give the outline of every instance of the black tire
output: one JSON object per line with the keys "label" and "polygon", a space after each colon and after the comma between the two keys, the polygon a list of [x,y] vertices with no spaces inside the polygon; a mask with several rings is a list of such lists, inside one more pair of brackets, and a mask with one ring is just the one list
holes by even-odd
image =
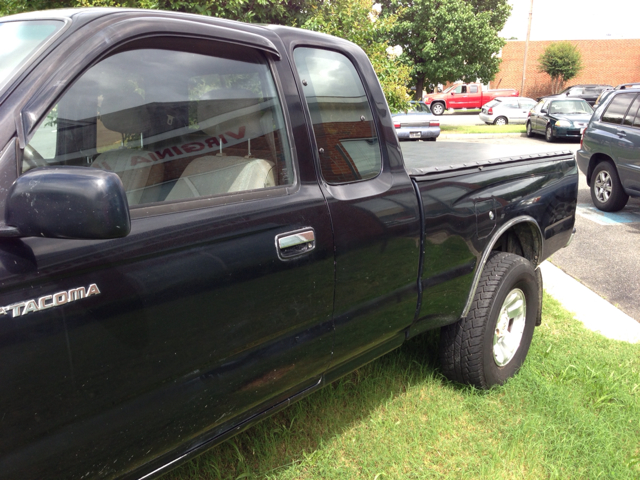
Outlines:
{"label": "black tire", "polygon": [[624,190],[615,167],[611,162],[605,161],[598,164],[595,168],[591,177],[590,187],[591,197],[594,204],[599,210],[610,212],[618,211],[624,208],[628,201],[629,197]]}
{"label": "black tire", "polygon": [[[540,300],[539,291],[541,287],[537,281],[536,273],[529,261],[515,254],[500,252],[493,252],[484,268],[468,315],[454,324],[441,328],[439,353],[442,371],[450,379],[457,382],[470,384],[482,389],[502,384],[516,373],[524,362],[530,346],[537,318]],[[511,303],[514,296],[522,302],[524,298],[524,305],[514,319],[507,315],[500,317],[502,309]],[[500,339],[514,334],[513,339],[519,338],[516,349],[503,357],[504,349]],[[508,327],[502,329],[503,337],[498,334],[499,319]],[[499,340],[494,352],[494,335]],[[522,328],[521,338],[519,334],[518,326]],[[497,364],[502,359],[503,365]]]}
{"label": "black tire", "polygon": [[495,125],[506,125],[508,124],[508,120],[507,118],[503,116],[500,116],[496,118],[493,123]]}
{"label": "black tire", "polygon": [[548,143],[554,142],[555,138],[553,134],[552,128],[551,125],[547,125],[545,132],[545,138]]}
{"label": "black tire", "polygon": [[438,137],[430,137],[426,140],[430,141],[435,142],[437,138]]}
{"label": "black tire", "polygon": [[440,102],[433,102],[431,106],[431,112],[435,115],[439,116],[443,114],[444,113],[446,109],[444,104]]}
{"label": "black tire", "polygon": [[532,129],[531,122],[529,121],[527,121],[526,126],[526,133],[527,137],[531,137],[530,138],[534,136],[534,133]]}

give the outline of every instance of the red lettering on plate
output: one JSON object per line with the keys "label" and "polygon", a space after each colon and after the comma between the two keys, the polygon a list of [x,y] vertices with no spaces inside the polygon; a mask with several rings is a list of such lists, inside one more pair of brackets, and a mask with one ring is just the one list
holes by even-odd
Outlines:
{"label": "red lettering on plate", "polygon": [[240,126],[239,129],[238,134],[234,134],[233,132],[229,131],[225,132],[226,134],[235,139],[239,139],[244,137],[245,135],[245,130],[246,130],[245,126]]}
{"label": "red lettering on plate", "polygon": [[172,152],[170,148],[165,148],[164,150],[160,151],[156,151],[155,153],[159,158],[161,160],[165,158],[165,156],[172,157],[174,156],[174,153]]}
{"label": "red lettering on plate", "polygon": [[204,150],[205,146],[205,145],[199,142],[192,142],[194,143],[190,143],[182,145],[182,150],[187,153],[191,153],[199,151]]}
{"label": "red lettering on plate", "polygon": [[181,155],[183,153],[180,149],[179,147],[175,146],[171,147],[171,148],[177,155]]}
{"label": "red lettering on plate", "polygon": [[212,137],[205,140],[207,147],[212,148],[215,146],[219,146],[219,142],[217,138],[218,137]]}

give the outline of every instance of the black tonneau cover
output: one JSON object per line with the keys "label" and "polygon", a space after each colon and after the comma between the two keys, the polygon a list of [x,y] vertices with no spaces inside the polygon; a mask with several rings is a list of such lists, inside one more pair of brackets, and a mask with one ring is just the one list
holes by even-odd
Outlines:
{"label": "black tonneau cover", "polygon": [[403,142],[401,145],[406,169],[410,176],[417,177],[469,169],[470,168],[479,168],[528,160],[542,160],[546,158],[573,155],[571,151],[558,149],[554,150],[552,146],[542,143],[538,145],[515,145],[456,142],[443,142],[439,143],[427,142]]}

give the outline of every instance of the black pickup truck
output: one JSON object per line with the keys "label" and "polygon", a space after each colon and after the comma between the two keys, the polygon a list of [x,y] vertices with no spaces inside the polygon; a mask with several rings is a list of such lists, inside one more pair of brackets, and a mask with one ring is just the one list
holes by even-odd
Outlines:
{"label": "black pickup truck", "polygon": [[338,38],[280,26],[258,26],[186,14],[99,8],[30,13],[0,20],[0,210],[0,478],[145,478],[158,475],[427,330],[440,329],[442,370],[450,379],[484,388],[505,382],[523,363],[540,317],[542,290],[538,264],[570,241],[574,228],[578,175],[575,161],[569,152],[488,158],[479,150],[430,161],[416,150],[404,160],[388,107],[371,65],[360,47]]}

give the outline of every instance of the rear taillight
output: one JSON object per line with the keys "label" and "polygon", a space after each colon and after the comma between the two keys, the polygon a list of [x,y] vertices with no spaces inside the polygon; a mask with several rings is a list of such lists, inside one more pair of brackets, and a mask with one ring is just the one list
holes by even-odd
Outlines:
{"label": "rear taillight", "polygon": [[581,129],[580,147],[581,150],[583,147],[583,142],[584,136],[586,129],[586,127]]}
{"label": "rear taillight", "polygon": [[430,121],[429,124],[431,127],[440,126],[440,122],[438,121]]}
{"label": "rear taillight", "polygon": [[487,113],[490,115],[493,115],[493,112],[492,107],[490,107]]}
{"label": "rear taillight", "polygon": [[527,114],[527,117],[530,117],[531,116],[531,112],[530,110]]}
{"label": "rear taillight", "polygon": [[398,122],[399,123],[394,122],[394,127],[397,128],[401,128],[401,124]]}

